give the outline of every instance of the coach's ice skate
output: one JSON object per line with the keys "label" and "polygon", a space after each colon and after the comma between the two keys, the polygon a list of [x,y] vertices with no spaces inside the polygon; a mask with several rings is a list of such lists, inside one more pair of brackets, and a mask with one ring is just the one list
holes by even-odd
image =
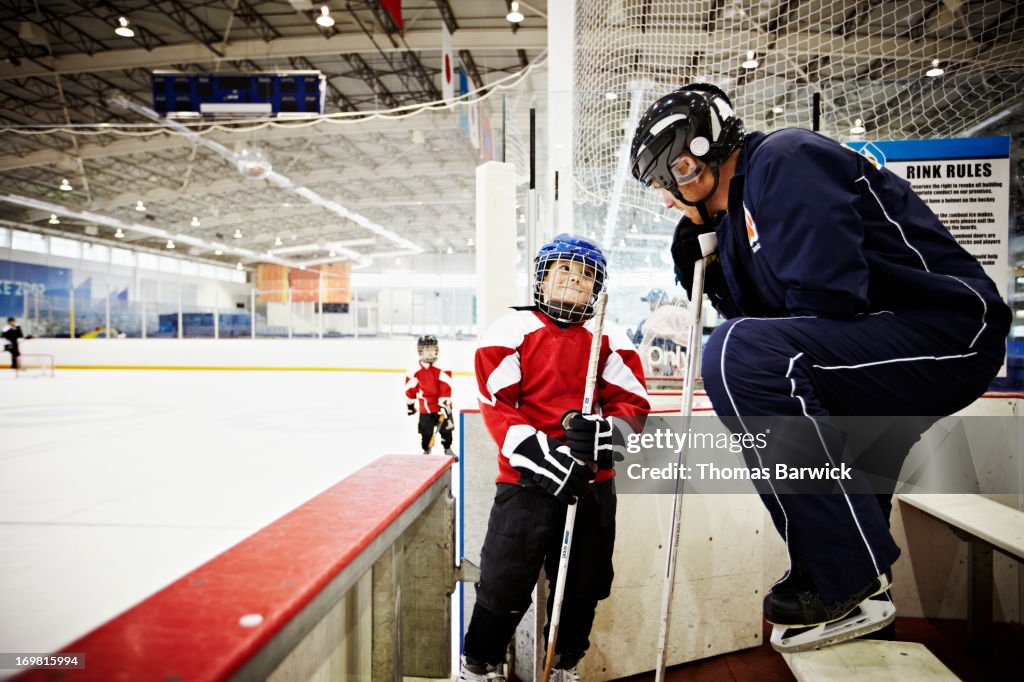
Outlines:
{"label": "coach's ice skate", "polygon": [[501,666],[495,666],[487,664],[479,664],[474,661],[468,660],[464,654],[461,659],[460,673],[458,679],[461,682],[506,682],[506,677],[501,671]]}
{"label": "coach's ice skate", "polygon": [[790,653],[817,649],[877,631],[894,621],[896,608],[890,600],[871,599],[876,595],[884,594],[892,585],[888,574],[883,574],[848,599],[827,605],[815,589],[791,589],[781,585],[766,596],[764,602],[765,619],[774,625],[770,641],[773,648],[784,653]]}
{"label": "coach's ice skate", "polygon": [[444,455],[451,457],[456,457],[456,453],[450,448],[445,448],[444,451]]}

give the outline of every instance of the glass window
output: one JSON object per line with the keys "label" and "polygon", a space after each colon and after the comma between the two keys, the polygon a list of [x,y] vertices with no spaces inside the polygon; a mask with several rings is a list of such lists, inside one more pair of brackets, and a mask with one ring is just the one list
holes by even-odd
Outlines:
{"label": "glass window", "polygon": [[176,273],[180,271],[180,263],[182,262],[177,259],[163,256],[158,256],[159,262],[159,268],[161,272],[165,272]]}
{"label": "glass window", "polygon": [[129,250],[114,247],[116,248],[111,248],[111,262],[116,265],[134,267],[136,263],[135,253]]}
{"label": "glass window", "polygon": [[140,252],[137,256],[138,262],[138,266],[143,269],[154,270],[159,270],[159,257],[153,254]]}
{"label": "glass window", "polygon": [[56,237],[50,237],[50,251],[51,255],[73,258],[81,258],[82,252],[82,243],[78,241]]}
{"label": "glass window", "polygon": [[180,271],[182,275],[198,276],[199,272],[198,264],[194,261],[182,260],[180,263]]}
{"label": "glass window", "polygon": [[29,251],[43,254],[47,254],[47,241],[45,235],[14,230],[12,233],[12,248],[20,250]]}
{"label": "glass window", "polygon": [[10,229],[6,228],[0,227],[0,247],[10,247]]}
{"label": "glass window", "polygon": [[82,248],[82,258],[90,261],[106,263],[110,261],[110,248],[104,245],[87,243],[83,243]]}

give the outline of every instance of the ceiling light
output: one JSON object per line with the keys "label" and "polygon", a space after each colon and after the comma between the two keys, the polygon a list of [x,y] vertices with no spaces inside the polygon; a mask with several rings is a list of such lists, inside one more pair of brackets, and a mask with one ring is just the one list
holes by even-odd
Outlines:
{"label": "ceiling light", "polygon": [[866,129],[861,118],[855,119],[853,127],[852,126],[849,133],[856,135],[860,135],[865,133]]}
{"label": "ceiling light", "polygon": [[234,232],[233,237],[235,239],[241,239],[242,237],[242,233],[240,229],[236,229]]}
{"label": "ceiling light", "polygon": [[51,213],[49,220],[48,219],[49,224],[60,224],[60,222],[56,214]]}
{"label": "ceiling light", "polygon": [[592,229],[589,234],[589,238],[592,240],[596,239],[596,234]]}
{"label": "ceiling light", "polygon": [[193,216],[190,223],[191,227],[200,227],[201,223],[197,216]]}
{"label": "ceiling light", "polygon": [[62,178],[61,185],[60,183],[59,189],[63,191],[70,191],[74,188],[70,184],[66,178]]}
{"label": "ceiling light", "polygon": [[274,243],[274,246],[281,246],[283,245],[283,241],[280,236],[277,236]]}
{"label": "ceiling light", "polygon": [[238,262],[236,266],[236,269],[240,271],[243,270],[243,266],[241,262]]}
{"label": "ceiling light", "polygon": [[634,234],[638,232],[638,228],[635,224],[631,224],[629,229],[630,233],[634,233]]}
{"label": "ceiling light", "polygon": [[473,238],[467,238],[466,244],[471,247],[475,245],[475,242]]}
{"label": "ceiling light", "polygon": [[319,25],[326,28],[333,26],[335,24],[335,20],[330,15],[328,6],[324,4],[321,8],[321,14],[317,17],[316,22]]}
{"label": "ceiling light", "polygon": [[519,23],[523,21],[525,17],[519,10],[519,3],[514,0],[511,4],[511,9],[506,16],[507,21],[514,23]]}
{"label": "ceiling light", "polygon": [[620,238],[620,241],[618,245],[620,247],[625,247],[627,246],[626,242],[624,238]]}
{"label": "ceiling light", "polygon": [[454,252],[453,247],[449,246],[448,247],[446,251],[447,254],[453,254]]}
{"label": "ceiling light", "polygon": [[520,214],[518,220],[519,223],[521,224],[526,222],[525,215],[526,214]]}
{"label": "ceiling light", "polygon": [[332,249],[329,253],[329,257],[334,258],[332,257],[336,257],[336,252],[333,250]]}
{"label": "ceiling light", "polygon": [[117,229],[114,236],[119,239],[122,239],[126,236],[121,228],[117,228]]}
{"label": "ceiling light", "polygon": [[167,249],[174,249],[175,245],[173,240],[168,239],[166,246]]}
{"label": "ceiling light", "polygon": [[784,112],[784,108],[780,106],[775,106],[777,107],[773,107],[772,112],[775,114],[783,114]]}
{"label": "ceiling light", "polygon": [[138,200],[135,207],[135,210],[140,212],[144,212],[147,210],[142,200]]}
{"label": "ceiling light", "polygon": [[269,249],[268,249],[266,253],[267,256],[272,257],[273,255],[273,251]]}
{"label": "ceiling light", "polygon": [[936,77],[940,76],[944,74],[944,69],[939,66],[940,62],[938,59],[933,59],[931,63],[932,68],[926,71],[926,76],[931,77]]}
{"label": "ceiling light", "polygon": [[214,255],[218,256],[223,255],[223,251],[219,249],[217,249],[214,251]]}
{"label": "ceiling light", "polygon": [[614,92],[606,92],[605,95],[606,99],[610,100],[614,100],[617,99],[617,94]]}
{"label": "ceiling light", "polygon": [[123,16],[118,18],[119,25],[116,27],[114,33],[122,37],[130,38],[134,36],[134,32],[128,25],[128,20]]}
{"label": "ceiling light", "polygon": [[757,68],[759,64],[758,60],[755,58],[754,51],[748,51],[746,61],[742,62],[741,66],[748,70]]}

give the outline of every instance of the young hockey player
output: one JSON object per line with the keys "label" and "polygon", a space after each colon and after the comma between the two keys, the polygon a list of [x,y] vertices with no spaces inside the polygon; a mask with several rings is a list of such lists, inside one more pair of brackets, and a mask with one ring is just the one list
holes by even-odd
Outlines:
{"label": "young hockey player", "polygon": [[[586,652],[597,603],[610,594],[616,506],[610,417],[624,418],[637,429],[649,410],[640,361],[624,332],[608,322],[603,330],[593,415],[581,416],[591,344],[595,301],[606,280],[606,261],[599,247],[585,238],[563,233],[541,248],[534,262],[534,306],[507,314],[489,327],[476,354],[475,363],[483,419],[498,448],[497,488],[481,553],[481,573],[474,610],[465,640],[460,680],[505,680],[501,668],[510,639],[527,608],[542,566],[546,570],[553,598],[568,503],[579,503],[561,612],[554,680],[578,680],[576,665]],[[552,598],[547,606],[550,620]]]}
{"label": "young hockey player", "polygon": [[[656,100],[638,124],[631,151],[632,174],[643,183],[661,190],[666,205],[683,212],[671,249],[679,280],[689,291],[696,261],[703,256],[698,235],[714,231],[719,248],[705,275],[705,292],[728,321],[711,334],[703,360],[702,377],[717,414],[745,431],[744,418],[756,415],[791,416],[789,433],[809,436],[800,447],[774,435],[767,447],[753,450],[761,466],[774,467],[779,458],[794,455],[829,460],[844,447],[834,430],[814,430],[822,417],[897,415],[899,428],[872,446],[897,469],[920,434],[934,419],[965,407],[983,393],[1002,363],[1011,314],[997,287],[903,179],[826,137],[799,128],[747,134],[724,92],[711,85],[695,83]],[[778,494],[773,485],[761,495],[788,547],[791,568],[764,599],[765,618],[775,625],[771,644],[782,651],[808,650],[878,630],[892,620],[896,610],[888,599],[892,565],[900,553],[888,529],[889,494],[853,494],[840,482],[837,493]]]}
{"label": "young hockey player", "polygon": [[445,455],[456,456],[451,449],[454,427],[451,397],[451,372],[436,366],[439,349],[437,338],[432,335],[425,335],[418,338],[417,345],[419,360],[416,366],[407,372],[405,384],[405,394],[407,401],[407,413],[411,416],[419,412],[418,431],[420,435],[423,454],[430,454],[435,436],[435,430],[439,431]]}

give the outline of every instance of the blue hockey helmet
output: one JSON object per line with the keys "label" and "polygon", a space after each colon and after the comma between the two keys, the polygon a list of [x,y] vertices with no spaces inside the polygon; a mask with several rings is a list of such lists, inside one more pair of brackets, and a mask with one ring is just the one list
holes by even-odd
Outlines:
{"label": "blue hockey helmet", "polygon": [[667,301],[668,297],[665,291],[659,288],[654,288],[639,299],[644,302],[662,302]]}
{"label": "blue hockey helmet", "polygon": [[[540,249],[534,261],[534,302],[541,311],[556,321],[567,323],[579,323],[591,318],[594,314],[597,297],[605,285],[607,264],[604,254],[596,243],[584,237],[563,232]],[[574,262],[578,264],[568,279],[555,290],[550,282],[545,285],[545,279],[553,265],[560,262],[564,263],[571,269]]]}

